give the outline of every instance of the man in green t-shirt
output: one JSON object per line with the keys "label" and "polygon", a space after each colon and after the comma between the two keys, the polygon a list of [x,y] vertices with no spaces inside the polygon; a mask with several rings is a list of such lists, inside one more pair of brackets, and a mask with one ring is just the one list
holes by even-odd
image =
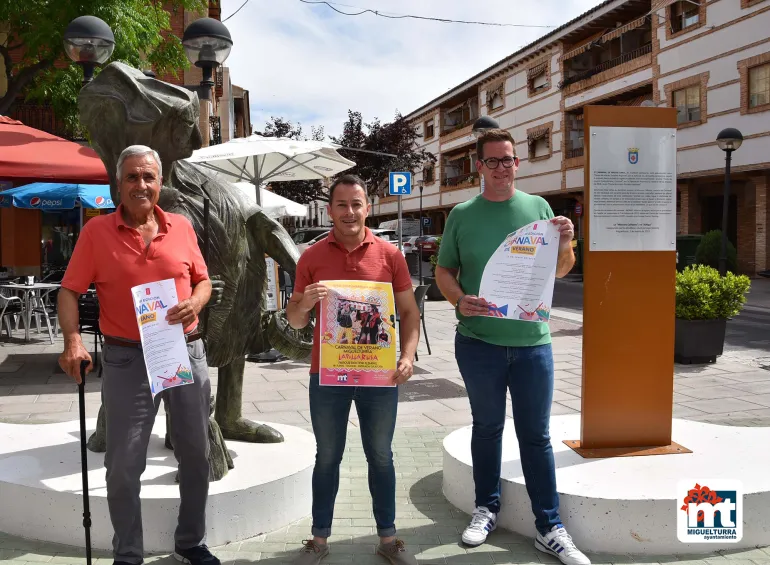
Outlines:
{"label": "man in green t-shirt", "polygon": [[577,548],[561,522],[553,453],[549,433],[549,423],[554,381],[553,357],[548,323],[505,319],[490,316],[486,301],[477,297],[483,272],[489,259],[508,234],[532,222],[545,219],[558,225],[560,237],[556,276],[562,277],[573,268],[575,259],[571,244],[574,232],[572,222],[564,217],[555,217],[549,205],[542,197],[524,193],[514,188],[514,177],[519,164],[513,139],[508,131],[497,129],[488,131],[478,139],[476,166],[484,180],[484,192],[454,207],[448,217],[441,242],[435,276],[441,292],[455,308],[459,322],[455,340],[455,356],[467,390],[473,418],[471,446],[476,510],[461,539],[468,545],[481,545],[495,528],[500,506],[500,485],[502,440],[506,411],[506,391],[510,390],[515,428],[523,471],[537,530],[535,545],[537,549],[555,556],[567,565],[590,565],[589,559]]}

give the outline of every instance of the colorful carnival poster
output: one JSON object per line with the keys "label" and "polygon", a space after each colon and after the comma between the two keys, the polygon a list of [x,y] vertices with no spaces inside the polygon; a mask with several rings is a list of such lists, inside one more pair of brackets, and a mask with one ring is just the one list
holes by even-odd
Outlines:
{"label": "colorful carnival poster", "polygon": [[182,324],[169,324],[166,320],[167,311],[178,303],[176,287],[173,278],[132,287],[132,293],[145,363],[147,369],[152,397],[166,389],[194,383]]}
{"label": "colorful carnival poster", "polygon": [[395,300],[391,284],[365,281],[334,280],[330,281],[321,281],[330,291],[320,304],[320,384],[330,386],[365,386],[384,387],[393,386],[391,379],[396,367]]}
{"label": "colorful carnival poster", "polygon": [[541,220],[529,224],[508,235],[489,260],[483,273],[478,297],[485,299],[490,304],[488,316],[527,321],[540,322],[549,322],[560,238],[557,226],[549,221]]}

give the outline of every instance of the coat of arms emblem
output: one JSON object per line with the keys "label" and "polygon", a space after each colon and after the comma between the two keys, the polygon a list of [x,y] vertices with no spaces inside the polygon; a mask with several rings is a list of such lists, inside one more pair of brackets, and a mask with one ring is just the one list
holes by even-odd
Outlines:
{"label": "coat of arms emblem", "polygon": [[628,159],[631,164],[637,164],[638,162],[639,156],[639,152],[638,148],[629,148],[628,153]]}

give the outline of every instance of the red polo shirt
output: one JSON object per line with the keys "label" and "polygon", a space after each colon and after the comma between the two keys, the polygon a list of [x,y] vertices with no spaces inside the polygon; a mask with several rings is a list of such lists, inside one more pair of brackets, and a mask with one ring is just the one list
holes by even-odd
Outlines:
{"label": "red polo shirt", "polygon": [[[114,213],[93,218],[83,227],[61,284],[65,288],[80,294],[85,293],[91,284],[95,284],[100,307],[100,330],[106,335],[139,341],[140,337],[131,292],[133,286],[166,279],[174,279],[179,302],[191,297],[193,286],[208,278],[208,272],[197,242],[197,237],[189,220],[181,215],[163,212],[157,205],[154,212],[160,229],[148,247],[138,231],[126,225],[122,218],[122,203]],[[189,332],[197,326],[197,317],[184,331]]]}
{"label": "red polo shirt", "polygon": [[[297,264],[294,292],[304,293],[305,286],[325,280],[359,280],[392,283],[394,294],[412,289],[412,281],[405,258],[397,247],[381,238],[375,237],[369,228],[365,228],[366,233],[364,241],[349,253],[342,244],[338,243],[334,236],[334,230],[329,231],[328,236],[307,249],[301,256]],[[320,324],[315,324],[310,373],[319,373],[320,345]],[[316,322],[320,316],[320,302],[316,307]]]}

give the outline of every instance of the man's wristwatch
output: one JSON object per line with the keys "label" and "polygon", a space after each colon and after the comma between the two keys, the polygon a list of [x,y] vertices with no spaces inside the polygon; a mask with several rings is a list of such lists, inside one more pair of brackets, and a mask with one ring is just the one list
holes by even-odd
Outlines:
{"label": "man's wristwatch", "polygon": [[460,304],[465,295],[461,295],[456,302],[455,306],[455,310],[458,314],[459,312]]}

